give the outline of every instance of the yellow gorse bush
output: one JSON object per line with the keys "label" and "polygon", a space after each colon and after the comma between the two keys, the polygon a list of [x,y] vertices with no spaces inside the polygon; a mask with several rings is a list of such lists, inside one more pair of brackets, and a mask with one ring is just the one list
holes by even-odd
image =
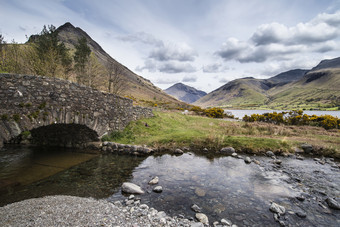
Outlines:
{"label": "yellow gorse bush", "polygon": [[297,110],[299,111],[293,110],[295,111],[277,113],[277,112],[261,114],[252,114],[251,116],[245,115],[243,120],[247,122],[265,122],[277,124],[296,125],[309,125],[323,127],[326,129],[333,129],[335,128],[340,129],[340,119],[336,117],[329,115],[324,115],[320,116],[303,114],[303,110]]}

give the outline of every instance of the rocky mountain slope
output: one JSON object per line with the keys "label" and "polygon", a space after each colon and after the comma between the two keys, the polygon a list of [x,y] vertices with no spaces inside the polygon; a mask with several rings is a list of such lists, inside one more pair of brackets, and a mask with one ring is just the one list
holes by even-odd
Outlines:
{"label": "rocky mountain slope", "polygon": [[195,105],[199,105],[204,107],[215,106],[234,108],[261,108],[284,109],[300,108],[301,109],[323,109],[331,108],[336,109],[340,107],[340,57],[335,59],[325,60],[321,61],[317,66],[310,70],[305,70],[297,69],[281,73],[268,79],[264,79],[244,78],[235,80],[228,83],[208,94],[194,103]]}
{"label": "rocky mountain slope", "polygon": [[126,67],[118,62],[103,50],[101,46],[96,42],[84,31],[80,27],[75,27],[70,23],[66,23],[58,28],[59,36],[60,40],[72,51],[74,50],[79,38],[84,37],[88,40],[88,45],[97,58],[100,63],[106,68],[110,62],[123,68],[122,74],[126,83],[128,84],[128,87],[123,95],[133,98],[135,102],[139,104],[162,103],[166,103],[170,105],[179,106],[186,105],[183,103],[178,101],[178,100],[167,94],[159,88],[154,85],[148,80],[136,74]]}
{"label": "rocky mountain slope", "polygon": [[206,95],[207,93],[203,91],[195,89],[195,88],[189,86],[182,83],[178,83],[164,90],[166,93],[175,97],[178,99],[187,103],[192,103],[199,99],[200,98]]}

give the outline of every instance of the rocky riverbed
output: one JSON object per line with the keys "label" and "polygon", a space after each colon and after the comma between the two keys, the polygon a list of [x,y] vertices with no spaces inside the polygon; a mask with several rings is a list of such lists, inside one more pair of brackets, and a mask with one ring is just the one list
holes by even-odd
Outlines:
{"label": "rocky riverbed", "polygon": [[[254,156],[236,153],[232,148],[226,148],[220,155],[210,155],[202,151],[201,155],[189,152],[176,152],[176,155],[167,154],[145,157],[117,155],[113,154],[101,155],[87,162],[73,167],[46,179],[10,191],[6,194],[0,194],[0,200],[5,204],[26,199],[48,195],[56,195],[60,194],[87,197],[94,197],[102,202],[114,205],[121,212],[127,212],[129,216],[121,216],[122,220],[127,217],[133,227],[133,215],[147,216],[151,212],[151,216],[158,215],[151,207],[166,212],[171,217],[165,216],[164,212],[159,214],[160,222],[153,222],[145,225],[156,226],[162,225],[176,226],[176,221],[180,220],[184,224],[202,226],[198,220],[211,226],[230,226],[234,225],[245,226],[340,226],[340,213],[339,209],[340,181],[339,161],[329,158],[304,156],[300,155],[279,156],[267,151],[266,156]],[[134,195],[122,193],[124,182],[134,183],[139,186],[142,194]],[[79,207],[79,212],[84,211],[80,206],[74,208],[74,213]],[[43,206],[42,216],[48,214]],[[116,221],[111,218],[106,220]]]}
{"label": "rocky riverbed", "polygon": [[91,198],[85,198],[70,196],[49,196],[47,197],[26,200],[8,205],[0,208],[0,226],[6,227],[7,226],[33,226],[37,227],[56,226],[122,226],[126,227],[147,226],[193,226],[203,226],[202,224],[193,222],[183,218],[177,217],[168,217],[164,211],[158,211],[143,204],[137,203],[130,206],[123,206],[121,202],[110,203],[104,200],[98,200]]}

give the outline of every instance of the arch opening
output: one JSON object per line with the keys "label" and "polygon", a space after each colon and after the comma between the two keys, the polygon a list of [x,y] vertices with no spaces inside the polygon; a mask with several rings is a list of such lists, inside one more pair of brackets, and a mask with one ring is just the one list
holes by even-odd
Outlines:
{"label": "arch opening", "polygon": [[53,124],[36,128],[30,130],[31,134],[31,144],[46,146],[70,147],[75,148],[81,148],[85,147],[87,143],[92,142],[99,141],[99,137],[97,132],[84,125],[72,123],[70,124],[59,123],[57,124]]}

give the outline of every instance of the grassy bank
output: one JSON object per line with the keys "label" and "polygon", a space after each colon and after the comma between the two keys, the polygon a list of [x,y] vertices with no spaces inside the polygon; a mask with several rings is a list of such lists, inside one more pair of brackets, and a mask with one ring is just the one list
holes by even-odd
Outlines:
{"label": "grassy bank", "polygon": [[179,147],[206,148],[213,151],[225,146],[233,146],[236,150],[254,153],[260,153],[269,150],[287,152],[292,152],[303,143],[308,143],[314,146],[323,154],[340,158],[340,130],[326,130],[320,127],[302,126],[293,126],[277,125],[257,122],[253,123],[239,122],[195,116],[189,116],[174,112],[157,112],[153,118],[140,120],[135,122],[131,122],[124,131],[114,133],[104,139],[126,144],[146,145],[156,148],[167,148],[171,149]]}

